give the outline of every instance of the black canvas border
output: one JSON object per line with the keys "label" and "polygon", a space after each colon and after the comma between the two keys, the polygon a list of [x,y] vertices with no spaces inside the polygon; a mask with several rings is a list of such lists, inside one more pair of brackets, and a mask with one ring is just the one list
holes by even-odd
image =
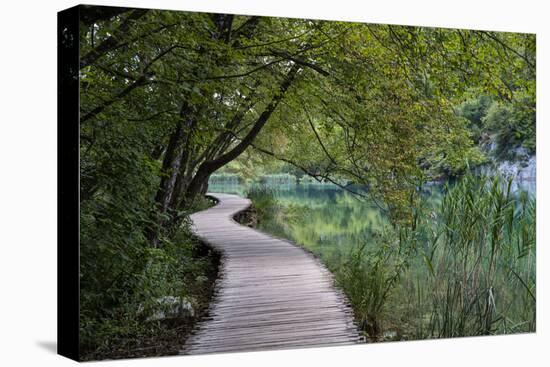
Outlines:
{"label": "black canvas border", "polygon": [[57,131],[57,169],[57,203],[58,207],[57,216],[57,234],[58,238],[57,251],[57,353],[74,360],[79,360],[79,248],[80,244],[79,231],[79,50],[79,24],[80,6],[76,6],[57,13],[57,105],[58,112]]}

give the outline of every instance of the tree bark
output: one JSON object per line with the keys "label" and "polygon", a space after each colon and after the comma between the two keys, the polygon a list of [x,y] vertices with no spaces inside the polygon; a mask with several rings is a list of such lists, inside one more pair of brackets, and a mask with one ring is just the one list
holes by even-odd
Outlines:
{"label": "tree bark", "polygon": [[233,19],[234,19],[234,15],[230,14],[214,14],[212,17],[216,27],[217,31],[216,38],[222,40],[226,43],[230,43],[229,42],[231,38]]}
{"label": "tree bark", "polygon": [[177,198],[176,191],[182,165],[185,166],[188,156],[188,148],[189,136],[194,126],[195,120],[195,110],[184,103],[180,111],[180,118],[175,130],[170,136],[168,145],[164,156],[162,170],[165,174],[161,179],[155,198],[155,202],[153,214],[154,227],[149,229],[147,235],[153,247],[158,247],[159,235],[159,229],[167,222],[158,217],[170,211],[171,205]]}

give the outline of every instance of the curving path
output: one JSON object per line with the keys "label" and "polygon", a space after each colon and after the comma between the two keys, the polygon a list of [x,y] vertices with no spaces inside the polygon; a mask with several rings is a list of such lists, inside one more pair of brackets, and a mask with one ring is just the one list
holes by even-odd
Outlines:
{"label": "curving path", "polygon": [[235,195],[223,194],[208,194],[220,201],[216,206],[191,215],[195,234],[222,253],[221,276],[216,285],[216,293],[207,318],[201,322],[186,343],[180,354],[191,354],[272,349],[315,346],[342,345],[358,343],[360,338],[353,320],[352,312],[342,292],[333,287],[333,277],[320,262],[310,254],[288,241],[272,237],[259,231],[240,225],[232,219],[234,215],[250,207],[250,201]]}

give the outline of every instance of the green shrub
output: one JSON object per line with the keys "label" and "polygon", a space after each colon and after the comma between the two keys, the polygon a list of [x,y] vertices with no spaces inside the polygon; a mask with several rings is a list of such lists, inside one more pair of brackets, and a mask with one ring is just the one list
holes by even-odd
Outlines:
{"label": "green shrub", "polygon": [[94,280],[93,286],[88,282],[83,284],[81,291],[80,335],[81,339],[81,358],[85,360],[175,354],[179,345],[172,340],[182,338],[196,320],[192,318],[185,320],[174,320],[175,324],[162,321],[147,321],[150,316],[164,309],[157,299],[167,296],[184,297],[190,301],[198,314],[207,307],[211,289],[202,279],[214,279],[217,269],[218,255],[208,250],[194,239],[190,231],[189,224],[186,220],[172,240],[163,239],[159,248],[148,247],[146,242],[136,243],[134,251],[123,254],[124,262],[118,262],[118,255],[110,259],[108,254],[119,255],[102,247],[98,248],[95,261],[87,263],[86,270],[93,264],[102,269],[102,274],[90,274],[85,278]]}
{"label": "green shrub", "polygon": [[266,185],[254,185],[249,188],[245,196],[252,201],[254,205],[254,209],[258,217],[266,217],[269,212],[274,212],[278,204],[276,197],[275,191]]}
{"label": "green shrub", "polygon": [[353,250],[342,268],[336,271],[336,278],[339,285],[345,292],[354,310],[354,315],[359,327],[372,342],[380,339],[385,328],[384,322],[387,321],[387,303],[398,281],[408,266],[407,258],[401,254],[399,241],[393,236],[386,234],[378,235],[379,247],[373,251],[366,251],[366,242]]}
{"label": "green shrub", "polygon": [[467,100],[458,106],[458,111],[459,115],[465,118],[469,121],[469,128],[472,133],[472,139],[477,142],[480,140],[483,129],[483,121],[482,121],[491,105],[492,101],[491,97],[485,95],[481,95]]}
{"label": "green shrub", "polygon": [[487,131],[495,136],[496,146],[495,156],[499,159],[513,160],[515,158],[512,153],[514,148],[522,146],[532,153],[535,152],[536,141],[535,132],[536,127],[535,120],[535,107],[530,105],[529,100],[521,100],[511,104],[506,104],[499,102],[494,102],[488,110],[483,122]]}

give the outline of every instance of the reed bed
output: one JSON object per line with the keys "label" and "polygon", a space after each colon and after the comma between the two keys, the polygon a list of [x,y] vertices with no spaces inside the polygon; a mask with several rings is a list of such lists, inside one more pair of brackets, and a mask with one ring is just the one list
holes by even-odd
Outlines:
{"label": "reed bed", "polygon": [[[512,182],[499,177],[485,177],[467,175],[458,182],[444,188],[441,200],[434,202],[426,197],[417,201],[411,211],[413,219],[407,226],[388,224],[361,243],[353,244],[351,252],[343,255],[340,261],[332,262],[320,254],[336,277],[337,282],[347,295],[354,310],[356,320],[367,338],[372,341],[420,339],[503,334],[536,331],[536,199],[525,193],[511,192]],[[269,220],[284,222],[284,208],[274,205],[273,191],[259,189],[250,191],[249,196],[258,207],[267,209],[258,213],[264,223]]]}

